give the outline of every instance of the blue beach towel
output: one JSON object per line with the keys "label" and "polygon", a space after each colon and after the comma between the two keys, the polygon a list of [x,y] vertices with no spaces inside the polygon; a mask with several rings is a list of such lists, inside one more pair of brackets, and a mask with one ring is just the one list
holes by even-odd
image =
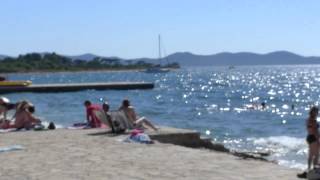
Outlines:
{"label": "blue beach towel", "polygon": [[139,133],[141,134],[138,134],[134,136],[130,136],[130,140],[134,141],[135,142],[149,144],[153,143],[149,136],[148,135],[144,133]]}
{"label": "blue beach towel", "polygon": [[11,145],[13,146],[1,147],[0,148],[0,153],[5,152],[14,151],[18,150],[22,150],[25,148],[23,146],[19,145]]}

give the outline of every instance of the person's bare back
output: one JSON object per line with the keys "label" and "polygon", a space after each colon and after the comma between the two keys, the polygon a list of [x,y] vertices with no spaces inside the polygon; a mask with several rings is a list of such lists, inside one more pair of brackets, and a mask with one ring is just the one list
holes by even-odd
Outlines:
{"label": "person's bare back", "polygon": [[23,111],[21,111],[16,114],[16,117],[14,125],[15,128],[31,128],[36,124],[40,122],[40,120],[36,118],[29,112],[25,110]]}
{"label": "person's bare back", "polygon": [[132,123],[136,123],[135,122],[137,119],[135,111],[133,107],[131,106],[128,107],[123,109],[123,110],[128,118]]}
{"label": "person's bare back", "polygon": [[[137,115],[135,111],[133,106],[130,106],[130,104],[129,100],[125,99],[122,103],[122,105],[119,109],[119,110],[123,110],[125,114],[131,123],[133,123],[134,126],[139,127],[143,127],[147,128],[149,127],[155,130],[156,131],[158,130],[151,122],[144,117],[137,117]],[[147,127],[145,126],[146,124],[147,126]]]}

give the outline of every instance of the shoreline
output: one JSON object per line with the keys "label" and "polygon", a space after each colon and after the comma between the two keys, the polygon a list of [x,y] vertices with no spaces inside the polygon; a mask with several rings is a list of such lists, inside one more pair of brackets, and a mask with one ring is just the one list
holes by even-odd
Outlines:
{"label": "shoreline", "polygon": [[151,145],[121,142],[128,135],[116,135],[106,134],[106,129],[69,130],[65,129],[59,129],[51,131],[26,131],[10,133],[1,133],[0,147],[15,145],[21,145],[24,149],[18,151],[4,152],[0,153],[0,161],[6,162],[6,166],[0,166],[0,172],[2,179],[271,179],[296,179],[296,175],[299,171],[295,169],[290,169],[273,163],[257,160],[240,158],[231,154],[200,148],[192,148],[157,142]]}
{"label": "shoreline", "polygon": [[[147,69],[145,68],[139,68],[127,69],[123,69],[119,68],[121,69],[106,69],[88,70],[79,70],[69,71],[65,70],[51,71],[40,71],[16,72],[0,73],[0,75],[4,75],[19,74],[38,74],[55,73],[77,73],[94,72],[98,72],[96,73],[103,72],[142,72],[142,71]],[[165,69],[170,69],[171,71],[175,71],[182,68],[167,68]]]}
{"label": "shoreline", "polygon": [[104,70],[84,70],[68,71],[63,71],[65,70],[57,71],[39,71],[23,72],[16,72],[4,73],[0,73],[0,75],[4,75],[17,74],[39,74],[56,73],[77,73],[94,72],[138,72],[143,70],[145,69],[106,69]]}

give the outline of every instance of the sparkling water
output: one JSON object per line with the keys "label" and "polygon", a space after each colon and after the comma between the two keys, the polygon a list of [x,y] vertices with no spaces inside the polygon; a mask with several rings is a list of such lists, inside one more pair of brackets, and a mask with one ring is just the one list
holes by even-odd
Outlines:
{"label": "sparkling water", "polygon": [[101,103],[106,100],[110,103],[111,109],[117,109],[124,98],[128,98],[139,114],[149,118],[154,124],[199,130],[203,136],[211,137],[215,142],[219,142],[234,150],[263,152],[270,153],[269,159],[277,161],[281,165],[299,168],[306,168],[307,146],[305,140],[306,132],[305,123],[310,105],[319,105],[320,66],[311,66],[241,66],[230,69],[226,67],[215,67],[185,68],[167,73],[157,74],[149,74],[141,72],[87,72],[65,73],[45,73],[13,74],[8,77],[14,80],[31,80],[34,84],[49,83],[69,83],[135,81],[144,82],[155,82],[155,88],[151,90],[106,90],[102,91],[90,90],[62,93],[19,93],[5,95],[13,102],[26,98],[36,105],[36,115],[47,121],[52,121],[62,126],[68,126],[76,122],[85,122],[85,110],[83,104],[84,100],[90,100],[95,103]]}

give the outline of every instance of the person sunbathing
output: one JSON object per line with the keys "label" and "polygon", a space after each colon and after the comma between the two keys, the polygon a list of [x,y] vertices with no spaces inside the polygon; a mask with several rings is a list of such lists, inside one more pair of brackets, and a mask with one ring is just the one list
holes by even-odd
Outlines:
{"label": "person sunbathing", "polygon": [[15,117],[15,121],[11,122],[13,121],[5,120],[2,124],[1,122],[0,128],[5,129],[13,128],[22,129],[22,128],[29,129],[34,128],[36,125],[41,123],[40,119],[36,118],[33,114],[35,112],[35,108],[34,107],[30,102],[26,101],[22,101],[16,104],[16,112],[14,116]]}
{"label": "person sunbathing", "polygon": [[41,123],[40,119],[34,116],[33,113],[35,112],[35,108],[34,105],[26,101],[22,101],[21,104],[18,104],[17,109],[17,111],[15,115],[15,121],[14,126],[19,129],[23,128],[28,129],[36,127],[34,126]]}
{"label": "person sunbathing", "polygon": [[134,108],[131,106],[130,105],[130,101],[128,99],[124,99],[126,100],[123,100],[122,105],[119,109],[120,110],[122,110],[125,114],[129,121],[131,121],[132,124],[133,122],[134,127],[140,128],[141,127],[147,128],[150,127],[157,132],[158,128],[154,126],[151,122],[144,117],[138,117],[136,113],[135,112]]}
{"label": "person sunbathing", "polygon": [[108,125],[111,129],[113,134],[114,133],[116,132],[114,126],[114,125],[111,118],[109,111],[110,107],[108,103],[109,102],[105,102],[102,104],[102,108],[105,114],[105,116],[106,122],[103,123],[108,124]]}

